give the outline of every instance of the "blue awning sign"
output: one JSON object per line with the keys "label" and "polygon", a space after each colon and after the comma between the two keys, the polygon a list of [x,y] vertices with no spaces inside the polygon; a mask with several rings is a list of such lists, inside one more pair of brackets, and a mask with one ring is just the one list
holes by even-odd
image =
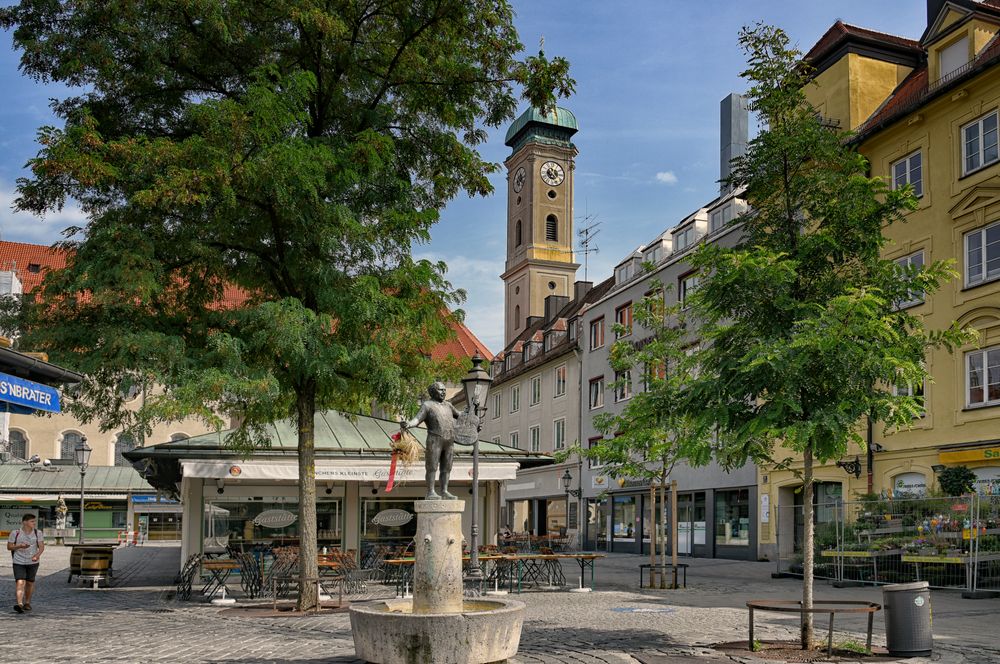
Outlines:
{"label": "blue awning sign", "polygon": [[0,401],[35,410],[56,413],[61,412],[59,394],[56,388],[0,373]]}

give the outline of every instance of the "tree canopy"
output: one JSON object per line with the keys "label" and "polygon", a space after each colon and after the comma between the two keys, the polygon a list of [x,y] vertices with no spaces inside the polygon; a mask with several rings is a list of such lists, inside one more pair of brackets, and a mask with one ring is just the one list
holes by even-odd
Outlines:
{"label": "tree canopy", "polygon": [[[195,413],[221,427],[227,417],[240,425],[228,442],[245,449],[262,442],[261,425],[276,418],[297,416],[300,430],[300,517],[304,575],[315,565],[315,510],[312,423],[316,408],[366,409],[376,402],[402,410],[429,379],[458,369],[432,363],[430,349],[449,335],[453,309],[464,296],[445,279],[446,265],[412,259],[411,246],[426,241],[443,205],[462,191],[474,196],[491,192],[488,176],[499,168],[478,154],[487,130],[513,117],[521,85],[528,102],[545,109],[573,89],[566,60],[540,55],[518,61],[521,46],[507,2],[476,0],[291,0],[279,3],[209,0],[115,0],[101,3],[26,0],[0,11],[0,25],[12,30],[24,73],[43,82],[61,82],[79,93],[53,102],[63,126],[40,129],[41,151],[31,162],[32,177],[19,181],[18,208],[40,213],[76,199],[89,216],[85,227],[67,229],[62,248],[71,251],[66,269],[48,275],[37,298],[17,313],[23,342],[90,376],[76,411],[110,429]],[[138,381],[163,385],[168,389],[144,408],[137,423],[121,401],[122,387]]]}

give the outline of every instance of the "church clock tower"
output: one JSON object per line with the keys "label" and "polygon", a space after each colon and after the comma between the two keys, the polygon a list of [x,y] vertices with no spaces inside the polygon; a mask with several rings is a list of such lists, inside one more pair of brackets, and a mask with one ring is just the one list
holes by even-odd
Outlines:
{"label": "church clock tower", "polygon": [[505,270],[501,277],[505,283],[505,346],[524,330],[529,317],[543,315],[545,298],[552,295],[572,298],[577,267],[573,254],[573,225],[574,159],[578,151],[570,139],[578,130],[576,118],[569,110],[556,107],[545,114],[531,107],[513,123],[506,134],[505,143],[513,151],[505,162],[508,175],[507,250]]}

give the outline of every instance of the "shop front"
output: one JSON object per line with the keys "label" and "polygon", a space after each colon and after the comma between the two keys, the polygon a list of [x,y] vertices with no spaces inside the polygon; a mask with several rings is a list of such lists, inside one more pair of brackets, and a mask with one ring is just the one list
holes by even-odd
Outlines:
{"label": "shop front", "polygon": [[950,446],[942,448],[939,453],[939,461],[944,467],[963,465],[971,469],[976,477],[973,488],[976,493],[986,496],[1000,496],[1000,444],[995,443],[980,443]]}
{"label": "shop front", "polygon": [[[0,465],[0,536],[12,529],[20,526],[20,515],[24,513],[37,514],[40,528],[55,538],[56,508],[61,497],[67,507],[66,528],[68,538],[77,537],[80,515],[80,474],[74,465],[53,464],[49,466],[34,464]],[[156,497],[153,489],[132,467],[104,467],[85,475],[85,493],[84,508],[85,536],[88,541],[105,540],[117,540],[121,531],[128,529],[129,515],[133,502]]]}
{"label": "shop front", "polygon": [[[140,448],[125,455],[139,464],[154,487],[179,498],[183,509],[181,524],[182,560],[192,554],[228,548],[247,549],[299,544],[299,515],[297,439],[292,422],[274,423],[270,445],[245,458],[225,446],[225,433],[211,434]],[[390,436],[398,430],[397,422],[330,411],[316,414],[316,525],[318,548],[356,550],[361,560],[385,546],[403,550],[411,544],[416,525],[412,503],[426,495],[422,460],[410,466],[398,465],[390,488]],[[550,463],[550,457],[480,441],[480,490],[479,523],[482,543],[494,543],[501,524],[500,484],[515,478],[518,468]],[[458,446],[449,489],[466,503],[462,521],[467,541],[471,534],[471,448]],[[410,430],[423,445],[426,429]]]}
{"label": "shop front", "polygon": [[[731,489],[692,491],[677,491],[677,553],[684,556],[729,558],[746,560],[754,559],[756,551],[756,533],[751,524],[757,488],[751,486]],[[665,491],[667,528],[661,526],[663,509],[660,492],[653,498],[648,489],[639,492],[633,491],[612,492],[605,496],[587,500],[587,548],[625,553],[649,554],[654,534],[657,542],[667,541],[667,550],[670,551],[671,494]]]}
{"label": "shop front", "polygon": [[581,531],[579,498],[567,492],[563,484],[563,475],[569,470],[571,478],[578,472],[576,463],[553,466],[546,466],[519,472],[516,481],[505,483],[502,488],[505,507],[502,525],[516,535],[524,535],[569,538],[567,546],[576,549],[579,543],[579,535]]}

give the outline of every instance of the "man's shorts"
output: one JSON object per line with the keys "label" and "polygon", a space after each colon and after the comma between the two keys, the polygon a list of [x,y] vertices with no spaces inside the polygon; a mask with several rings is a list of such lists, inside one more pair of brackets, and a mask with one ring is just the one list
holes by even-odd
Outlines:
{"label": "man's shorts", "polygon": [[39,565],[38,563],[26,565],[14,563],[13,566],[13,571],[15,580],[23,580],[27,582],[34,583]]}

